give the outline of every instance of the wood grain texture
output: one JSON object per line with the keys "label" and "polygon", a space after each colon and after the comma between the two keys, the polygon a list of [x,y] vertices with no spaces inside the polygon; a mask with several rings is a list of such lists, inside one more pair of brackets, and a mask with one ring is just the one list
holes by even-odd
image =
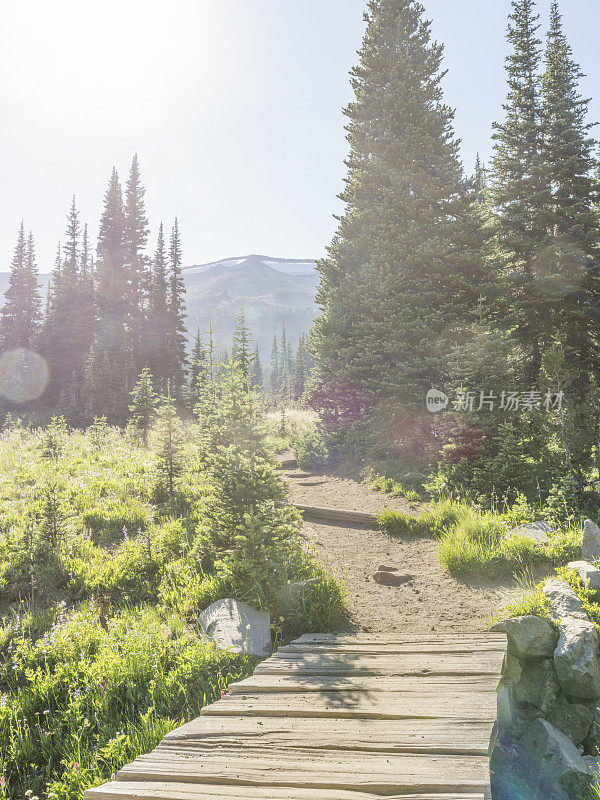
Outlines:
{"label": "wood grain texture", "polygon": [[231,685],[225,698],[203,709],[202,716],[168,734],[155,750],[122,769],[114,782],[86,792],[85,800],[371,800],[380,797],[414,800],[483,800],[489,790],[488,744],[496,711],[496,692],[505,646],[504,638],[481,634],[434,637],[430,635],[389,638],[362,636],[304,636],[259,665],[252,677]]}

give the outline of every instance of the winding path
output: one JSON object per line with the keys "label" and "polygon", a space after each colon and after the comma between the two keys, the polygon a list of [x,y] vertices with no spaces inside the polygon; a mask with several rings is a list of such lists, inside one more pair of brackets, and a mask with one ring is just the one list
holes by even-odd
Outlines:
{"label": "winding path", "polygon": [[[482,800],[489,797],[488,743],[496,713],[496,693],[505,647],[504,638],[484,633],[486,609],[499,598],[478,585],[464,588],[470,603],[459,623],[463,630],[444,630],[443,601],[458,584],[433,563],[435,551],[422,549],[415,558],[414,549],[423,546],[421,539],[402,542],[377,531],[305,522],[305,534],[321,557],[343,558],[351,593],[367,585],[367,595],[357,591],[367,607],[351,603],[350,634],[305,636],[282,648],[258,666],[252,678],[230,686],[227,696],[203,709],[202,716],[169,734],[154,751],[120,770],[115,781],[85,793],[86,800],[371,800],[382,797],[410,800]],[[408,560],[416,575],[411,585],[392,587],[375,585],[367,573],[384,556],[399,562],[405,547],[408,556],[400,566],[406,570]],[[313,504],[325,495],[307,492],[325,486],[329,507],[335,506],[336,485],[298,478],[292,488],[292,500]],[[433,569],[436,577],[437,610],[427,602],[421,614],[418,588]],[[374,494],[357,499],[358,484],[354,484],[355,509],[373,513]]]}

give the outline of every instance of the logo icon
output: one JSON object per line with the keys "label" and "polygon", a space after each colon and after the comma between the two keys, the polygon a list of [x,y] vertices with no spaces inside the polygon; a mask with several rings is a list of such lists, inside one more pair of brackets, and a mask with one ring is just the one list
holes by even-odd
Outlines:
{"label": "logo icon", "polygon": [[436,389],[432,389],[427,392],[426,401],[428,411],[432,413],[436,413],[446,409],[449,403],[449,397],[444,393]]}

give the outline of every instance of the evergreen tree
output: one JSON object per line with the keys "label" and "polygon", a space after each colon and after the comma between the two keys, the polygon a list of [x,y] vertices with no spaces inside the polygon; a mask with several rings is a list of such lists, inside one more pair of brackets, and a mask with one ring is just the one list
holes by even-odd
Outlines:
{"label": "evergreen tree", "polygon": [[67,217],[66,239],[63,251],[64,257],[61,263],[56,264],[51,279],[52,286],[47,313],[44,321],[40,338],[40,350],[45,356],[50,368],[51,381],[47,394],[55,403],[59,397],[60,402],[72,411],[80,408],[80,399],[83,386],[85,365],[91,343],[94,315],[88,279],[82,276],[81,253],[81,228],[75,198],[73,198]]}
{"label": "evergreen tree", "polygon": [[2,349],[29,348],[33,346],[40,321],[40,301],[37,271],[33,238],[31,234],[26,238],[24,224],[21,223],[10,268],[8,287],[5,293],[5,302],[0,315],[0,332]]}
{"label": "evergreen tree", "polygon": [[149,431],[155,417],[158,400],[153,388],[153,380],[151,372],[148,368],[144,368],[141,373],[138,380],[131,394],[131,403],[129,407],[130,414],[129,419],[130,424],[135,431],[141,436],[143,442],[146,443]]}
{"label": "evergreen tree", "polygon": [[145,307],[150,289],[151,282],[145,250],[148,242],[149,230],[145,204],[145,190],[142,184],[138,158],[136,153],[133,158],[125,189],[124,204],[124,268],[127,280],[126,295],[128,337],[133,353],[133,358],[140,369],[146,357],[144,342],[148,322],[145,317]]}
{"label": "evergreen tree", "polygon": [[198,402],[202,390],[209,382],[209,369],[208,354],[201,337],[199,328],[198,329],[194,346],[192,350],[190,361],[190,375],[188,389],[188,407],[193,410]]}
{"label": "evergreen tree", "polygon": [[244,310],[242,309],[236,319],[236,323],[233,336],[233,341],[232,358],[239,368],[241,373],[246,380],[250,380],[251,376],[251,363],[250,340],[250,335]]}
{"label": "evergreen tree", "polygon": [[307,372],[306,345],[304,335],[302,335],[299,341],[296,356],[294,378],[293,395],[295,400],[300,399],[304,392],[306,386]]}
{"label": "evergreen tree", "polygon": [[442,381],[445,365],[439,349],[453,326],[468,320],[481,295],[487,294],[490,277],[481,259],[481,234],[472,195],[464,181],[458,143],[452,133],[452,111],[442,103],[442,47],[431,41],[429,24],[423,20],[423,7],[412,0],[370,0],[366,17],[367,27],[358,65],[351,73],[355,99],[346,110],[350,151],[345,189],[341,197],[347,206],[327,258],[319,264],[321,279],[317,300],[322,309],[312,336],[319,369],[311,401],[317,409],[334,402],[338,424],[349,424],[375,404],[422,408],[426,390]]}
{"label": "evergreen tree", "polygon": [[280,375],[280,368],[279,345],[276,330],[274,333],[271,351],[269,377],[269,392],[271,399],[274,403],[277,403],[279,395]]}
{"label": "evergreen tree", "polygon": [[541,43],[537,35],[539,27],[534,0],[512,0],[512,12],[509,17],[508,40],[512,50],[507,58],[508,96],[504,106],[505,120],[501,125],[495,123],[492,198],[496,219],[495,234],[497,245],[496,255],[509,279],[509,293],[506,299],[521,342],[529,351],[528,363],[524,370],[524,385],[531,386],[535,380],[540,366],[547,315],[535,285],[536,260],[546,236],[546,209],[550,201],[550,191],[547,170],[543,155],[544,135],[543,116],[540,93],[539,71],[541,60]]}
{"label": "evergreen tree", "polygon": [[151,370],[160,392],[166,394],[168,389],[169,371],[169,341],[170,327],[167,271],[168,266],[163,224],[160,223],[157,244],[152,264],[152,283],[150,296],[149,315],[150,324],[149,335],[149,361]]}
{"label": "evergreen tree", "polygon": [[257,343],[252,361],[252,375],[251,382],[253,388],[261,392],[264,391],[264,379],[262,363],[261,361],[259,347]]}
{"label": "evergreen tree", "polygon": [[594,174],[597,166],[594,150],[595,144],[589,135],[590,124],[586,122],[588,103],[579,95],[580,67],[573,61],[572,51],[564,34],[558,5],[555,1],[552,5],[543,81],[544,161],[552,198],[545,208],[546,239],[535,264],[535,275],[538,292],[543,295],[549,332],[544,343],[545,348],[552,347],[555,335],[564,348],[565,366],[569,373],[568,379],[571,409],[570,420],[578,445],[572,445],[573,464],[581,466],[591,454],[591,447],[596,442],[595,428],[598,424],[598,414],[594,411],[590,420],[587,399],[592,391],[591,381],[600,376],[600,352],[597,331],[600,318],[600,220],[595,206],[600,196],[600,184]]}
{"label": "evergreen tree", "polygon": [[172,394],[177,399],[181,399],[187,368],[187,357],[186,353],[187,333],[185,323],[185,287],[182,270],[182,254],[178,222],[176,217],[171,234],[169,252],[169,265],[168,310],[170,323],[169,338],[169,383]]}
{"label": "evergreen tree", "polygon": [[171,396],[162,399],[158,408],[156,417],[155,446],[157,457],[158,467],[163,479],[169,498],[173,497],[175,480],[182,470],[182,450],[184,439],[182,426],[176,411],[175,404]]}
{"label": "evergreen tree", "polygon": [[127,327],[130,307],[128,285],[128,272],[126,268],[125,217],[121,185],[117,172],[114,168],[105,194],[98,241],[96,275],[96,303],[97,315],[92,346],[86,363],[86,391],[89,399],[90,411],[121,422],[126,416],[129,392],[135,380],[136,366]]}

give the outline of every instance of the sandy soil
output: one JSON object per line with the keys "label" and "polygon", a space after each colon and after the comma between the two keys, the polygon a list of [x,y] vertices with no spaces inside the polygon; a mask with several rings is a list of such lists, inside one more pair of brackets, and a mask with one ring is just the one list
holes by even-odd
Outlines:
{"label": "sandy soil", "polygon": [[[332,567],[348,588],[349,626],[352,630],[373,633],[390,633],[440,631],[485,631],[488,617],[522,592],[513,581],[457,580],[444,570],[437,558],[437,546],[434,538],[391,536],[383,532],[307,521],[303,526],[303,535],[314,548],[321,563]],[[392,499],[355,480],[333,474],[297,478],[292,471],[289,476],[291,502],[303,505],[346,509],[375,513],[385,507],[394,507],[406,511],[410,510],[406,501]],[[399,568],[399,573],[412,575],[414,580],[399,587],[382,586],[374,582],[373,575],[380,565]]]}

